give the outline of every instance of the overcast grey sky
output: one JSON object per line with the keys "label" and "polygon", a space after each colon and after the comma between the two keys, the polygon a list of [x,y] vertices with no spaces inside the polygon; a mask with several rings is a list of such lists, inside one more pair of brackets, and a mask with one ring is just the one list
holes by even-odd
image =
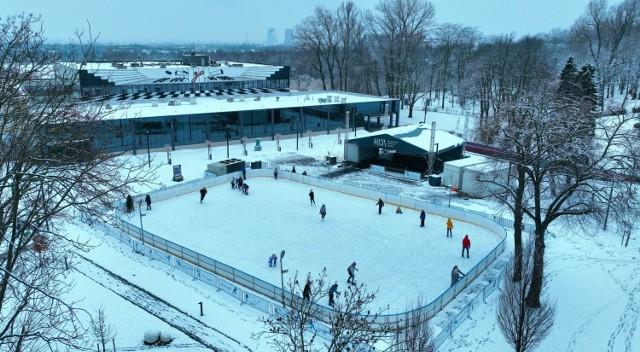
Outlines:
{"label": "overcast grey sky", "polygon": [[[187,44],[208,43],[266,43],[268,28],[275,28],[278,44],[283,42],[285,28],[293,28],[304,18],[312,14],[316,4],[321,3],[331,9],[336,9],[342,0],[197,0],[181,1],[150,0],[0,0],[3,16],[24,12],[42,15],[46,36],[52,43],[67,43],[77,28],[86,28],[89,22],[94,33],[100,33],[100,43],[183,43]],[[478,28],[483,33],[488,35],[514,32],[517,36],[547,32],[554,28],[568,28],[585,10],[588,0],[432,0],[436,10],[436,22],[441,23],[458,23]],[[374,9],[379,0],[352,0],[362,9]],[[609,0],[614,3],[622,0]]]}

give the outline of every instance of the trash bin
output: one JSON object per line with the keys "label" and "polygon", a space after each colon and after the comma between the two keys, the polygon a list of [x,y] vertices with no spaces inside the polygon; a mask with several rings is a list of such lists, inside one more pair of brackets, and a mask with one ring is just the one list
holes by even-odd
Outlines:
{"label": "trash bin", "polygon": [[254,161],[252,162],[251,163],[251,169],[260,169],[262,168],[262,164],[261,161]]}
{"label": "trash bin", "polygon": [[428,181],[430,186],[432,186],[436,187],[441,186],[441,175],[429,175]]}
{"label": "trash bin", "polygon": [[254,140],[256,141],[255,142],[254,151],[261,151],[261,146],[260,142],[261,142],[259,138],[258,138]]}

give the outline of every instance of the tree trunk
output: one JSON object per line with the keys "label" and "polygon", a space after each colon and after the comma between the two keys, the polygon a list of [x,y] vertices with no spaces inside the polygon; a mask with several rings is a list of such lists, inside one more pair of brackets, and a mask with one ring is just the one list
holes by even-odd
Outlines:
{"label": "tree trunk", "polygon": [[522,225],[523,221],[522,202],[524,191],[525,174],[521,167],[517,167],[518,171],[518,187],[516,190],[516,194],[514,202],[514,271],[512,281],[517,282],[522,279]]}
{"label": "tree trunk", "polygon": [[535,238],[534,259],[533,270],[530,287],[526,300],[527,306],[531,308],[540,308],[541,306],[540,300],[543,284],[544,254],[545,248],[544,237],[545,229],[541,226],[536,226]]}

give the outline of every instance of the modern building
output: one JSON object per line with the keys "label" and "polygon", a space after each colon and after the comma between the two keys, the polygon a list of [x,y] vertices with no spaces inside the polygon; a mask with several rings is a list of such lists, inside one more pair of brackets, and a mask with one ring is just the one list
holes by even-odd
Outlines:
{"label": "modern building", "polygon": [[174,148],[178,146],[230,140],[265,138],[271,139],[310,132],[330,132],[345,127],[346,111],[350,112],[350,128],[381,129],[385,121],[392,121],[390,115],[397,114],[400,106],[396,99],[333,91],[299,92],[289,90],[289,67],[231,62],[212,62],[205,66],[197,65],[208,60],[206,56],[193,53],[184,64],[155,62],[109,63],[65,64],[65,69],[78,69],[80,76],[80,91],[84,99],[91,99],[108,114],[101,122],[105,138],[96,142],[109,151],[135,151],[142,148]]}

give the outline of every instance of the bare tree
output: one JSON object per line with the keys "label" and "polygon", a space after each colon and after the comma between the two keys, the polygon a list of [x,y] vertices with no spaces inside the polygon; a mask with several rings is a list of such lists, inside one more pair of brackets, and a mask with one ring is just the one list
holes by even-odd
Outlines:
{"label": "bare tree", "polygon": [[397,324],[396,330],[393,334],[391,345],[388,350],[392,352],[429,352],[434,350],[433,341],[433,331],[431,327],[429,318],[428,318],[424,309],[419,309],[425,306],[420,296],[415,303],[408,306],[406,310],[409,313],[407,318]]}
{"label": "bare tree", "polygon": [[340,41],[339,42],[337,57],[337,65],[339,76],[339,90],[349,90],[349,81],[351,77],[351,65],[354,55],[361,51],[361,46],[363,45],[364,27],[361,11],[357,7],[352,1],[342,2],[337,11],[338,29]]}
{"label": "bare tree", "polygon": [[[253,337],[268,337],[271,345],[278,351],[325,351],[334,352],[343,351],[356,346],[372,346],[388,334],[387,330],[376,325],[381,312],[371,313],[369,306],[374,300],[375,293],[368,292],[363,284],[356,286],[349,286],[339,293],[332,310],[325,308],[322,303],[327,297],[330,285],[327,281],[325,270],[314,279],[308,273],[306,282],[302,285],[298,280],[298,272],[288,282],[287,289],[294,294],[288,301],[285,314],[260,318],[266,329]],[[331,335],[330,340],[319,340],[315,324],[323,324],[322,320],[328,325]],[[311,282],[311,291],[308,299],[298,296],[295,292],[300,292],[307,281]]]}
{"label": "bare tree", "polygon": [[[434,23],[435,8],[431,2],[424,0],[383,0],[376,6],[377,14],[367,14],[367,21],[369,30],[373,38],[374,50],[382,60],[380,69],[383,73],[386,92],[390,97],[404,98],[409,86],[422,75],[414,70],[416,61],[424,61],[428,38]],[[423,70],[426,65],[416,65]]]}
{"label": "bare tree", "polygon": [[105,215],[114,200],[123,198],[132,182],[144,181],[149,169],[143,169],[143,162],[133,163],[115,154],[105,154],[102,149],[108,143],[105,136],[110,133],[100,122],[104,114],[90,102],[77,99],[75,92],[78,81],[78,71],[74,66],[83,64],[84,54],[92,52],[93,39],[82,41],[83,33],[76,33],[81,44],[74,47],[79,56],[72,59],[78,64],[66,65],[59,63],[59,51],[44,49],[45,38],[39,17],[24,14],[5,18],[0,25],[0,300],[0,349],[7,351],[36,350],[83,349],[88,342],[84,314],[73,302],[64,298],[74,285],[65,277],[65,258],[73,250],[87,250],[86,244],[68,236],[58,226],[82,214],[85,219]]}
{"label": "bare tree", "polygon": [[615,218],[618,230],[621,234],[622,240],[621,245],[627,247],[632,233],[638,226],[638,222],[640,219],[640,202],[638,198],[637,190],[633,184],[624,183],[618,193],[614,201],[613,208],[614,220]]}
{"label": "bare tree", "polygon": [[626,0],[611,6],[608,4],[607,0],[592,0],[587,6],[585,13],[578,19],[571,29],[571,35],[575,46],[583,58],[590,58],[598,73],[598,92],[600,96],[599,103],[602,111],[604,107],[605,98],[614,93],[611,88],[617,71],[617,67],[637,55],[635,51],[640,33],[635,29],[640,19],[640,4],[635,0]]}
{"label": "bare tree", "polygon": [[525,303],[533,272],[533,245],[529,243],[523,247],[523,256],[521,272],[522,280],[516,282],[510,279],[514,275],[513,271],[517,270],[513,260],[507,265],[502,289],[500,293],[496,315],[497,322],[507,342],[518,352],[532,351],[545,339],[550,332],[555,320],[556,312],[555,303],[545,298],[541,308],[531,308]]}
{"label": "bare tree", "polygon": [[103,306],[101,306],[97,311],[95,316],[91,318],[91,329],[94,336],[102,346],[102,351],[106,352],[106,343],[111,339],[115,338],[116,332],[115,328],[110,324],[108,323],[106,315]]}

